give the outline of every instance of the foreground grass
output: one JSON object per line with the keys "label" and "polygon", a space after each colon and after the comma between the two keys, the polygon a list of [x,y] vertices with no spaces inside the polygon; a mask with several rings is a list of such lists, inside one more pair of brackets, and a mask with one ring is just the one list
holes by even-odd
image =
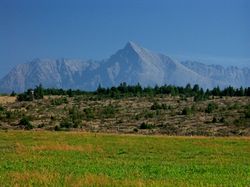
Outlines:
{"label": "foreground grass", "polygon": [[180,137],[143,136],[100,134],[93,134],[74,132],[37,132],[11,131],[9,132],[0,132],[0,186],[230,186],[250,186],[250,138],[234,138]]}

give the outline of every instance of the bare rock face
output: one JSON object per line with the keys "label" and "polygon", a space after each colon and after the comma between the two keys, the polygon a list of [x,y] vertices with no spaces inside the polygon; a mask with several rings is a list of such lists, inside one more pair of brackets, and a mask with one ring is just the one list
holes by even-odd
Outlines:
{"label": "bare rock face", "polygon": [[184,86],[188,83],[193,84],[198,84],[204,88],[211,88],[217,86],[223,87],[231,85],[237,87],[244,86],[242,87],[250,86],[250,70],[247,68],[240,69],[236,67],[225,68],[221,66],[211,65],[207,65],[192,61],[178,62],[165,55],[156,53],[143,48],[132,42],[128,42],[124,48],[118,51],[108,59],[99,62],[88,60],[88,61],[68,59],[59,59],[55,60],[47,59],[34,59],[33,61],[23,64],[17,66],[8,73],[4,78],[0,80],[0,92],[9,93],[13,91],[22,92],[37,85],[41,84],[45,87],[50,87],[67,89],[71,88],[73,89],[92,90],[96,89],[99,84],[106,87],[109,86],[119,85],[121,82],[125,82],[129,84],[135,84],[139,83],[143,86],[151,86],[167,84],[171,84],[179,86]]}
{"label": "bare rock face", "polygon": [[249,87],[250,85],[250,70],[249,68],[245,68],[239,69],[241,68],[231,66],[231,67],[224,68],[223,66],[217,65],[206,65],[199,62],[191,61],[183,61],[182,64],[193,71],[200,75],[208,78],[213,82],[213,86],[217,86],[218,85],[222,87],[232,85],[230,86],[237,87]]}

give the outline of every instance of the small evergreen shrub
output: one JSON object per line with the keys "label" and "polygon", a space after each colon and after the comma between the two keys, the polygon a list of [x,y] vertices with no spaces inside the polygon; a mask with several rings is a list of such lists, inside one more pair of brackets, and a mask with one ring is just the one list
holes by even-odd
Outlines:
{"label": "small evergreen shrub", "polygon": [[92,108],[86,108],[83,110],[88,121],[89,120],[94,119],[95,115],[94,117],[94,112]]}
{"label": "small evergreen shrub", "polygon": [[222,118],[218,121],[221,123],[225,123],[226,122],[224,117],[220,117]]}
{"label": "small evergreen shrub", "polygon": [[73,127],[74,124],[71,122],[66,120],[66,121],[61,122],[60,124],[60,128],[64,128],[68,129],[72,127]]}
{"label": "small evergreen shrub", "polygon": [[185,115],[191,115],[192,114],[192,110],[188,107],[185,107],[182,111],[182,113],[180,114]]}
{"label": "small evergreen shrub", "polygon": [[214,103],[209,103],[207,106],[207,107],[205,111],[207,113],[211,113],[215,110],[218,109],[218,105]]}
{"label": "small evergreen shrub", "polygon": [[146,111],[145,110],[144,117],[147,119],[154,118],[155,114],[154,112]]}
{"label": "small evergreen shrub", "polygon": [[60,131],[61,130],[59,126],[57,124],[54,128],[55,131]]}
{"label": "small evergreen shrub", "polygon": [[246,108],[245,114],[245,118],[250,118],[250,106],[249,104]]}
{"label": "small evergreen shrub", "polygon": [[145,123],[144,121],[140,126],[140,129],[152,129],[153,127],[153,125]]}
{"label": "small evergreen shrub", "polygon": [[20,120],[19,125],[22,126],[27,130],[33,129],[33,126],[27,117],[24,117]]}
{"label": "small evergreen shrub", "polygon": [[135,128],[134,127],[133,132],[138,132],[138,130],[139,129]]}
{"label": "small evergreen shrub", "polygon": [[7,119],[11,119],[13,116],[12,112],[8,111],[6,111],[5,114]]}
{"label": "small evergreen shrub", "polygon": [[52,99],[51,102],[52,105],[57,106],[64,104],[67,104],[68,102],[67,98],[65,97],[59,97],[61,98]]}
{"label": "small evergreen shrub", "polygon": [[217,121],[216,117],[213,117],[212,123],[217,123]]}
{"label": "small evergreen shrub", "polygon": [[160,104],[156,102],[155,101],[151,107],[151,110],[159,110],[161,109],[166,110],[171,109],[171,107],[163,103],[164,104]]}
{"label": "small evergreen shrub", "polygon": [[103,116],[107,118],[111,118],[115,116],[116,110],[116,109],[113,105],[109,105],[105,107],[104,107],[102,112]]}
{"label": "small evergreen shrub", "polygon": [[6,111],[5,110],[5,108],[4,107],[0,105],[0,112]]}

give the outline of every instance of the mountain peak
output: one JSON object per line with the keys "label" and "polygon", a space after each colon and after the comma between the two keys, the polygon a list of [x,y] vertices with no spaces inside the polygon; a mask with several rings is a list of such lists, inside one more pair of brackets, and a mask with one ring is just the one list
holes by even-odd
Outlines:
{"label": "mountain peak", "polygon": [[139,46],[139,45],[132,41],[128,41],[124,49],[126,49],[131,50],[131,49],[136,52],[138,52],[142,50],[143,50],[143,48]]}
{"label": "mountain peak", "polygon": [[124,48],[120,49],[108,59],[104,60],[99,63],[95,62],[69,59],[35,59],[22,65],[18,65],[3,78],[0,81],[0,92],[6,93],[10,93],[14,90],[16,92],[22,92],[26,90],[42,83],[44,87],[55,88],[93,90],[100,84],[106,87],[110,87],[114,85],[118,85],[122,82],[125,82],[129,84],[135,84],[139,83],[144,86],[150,86],[168,84],[183,86],[188,83],[193,84],[198,84],[204,88],[211,88],[218,85],[222,87],[229,85],[236,87],[249,87],[250,83],[250,69],[223,68],[223,67],[199,64],[195,63],[180,63],[171,59],[170,57],[160,54],[154,52],[142,47],[134,42],[129,41]]}
{"label": "mountain peak", "polygon": [[139,45],[137,44],[136,43],[132,41],[128,41],[126,45],[132,47],[137,47]]}

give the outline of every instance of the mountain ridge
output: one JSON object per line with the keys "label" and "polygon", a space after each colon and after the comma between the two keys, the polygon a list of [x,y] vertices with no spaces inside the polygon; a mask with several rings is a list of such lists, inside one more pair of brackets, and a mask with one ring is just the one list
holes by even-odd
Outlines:
{"label": "mountain ridge", "polygon": [[41,59],[37,58],[27,63],[17,65],[5,76],[0,81],[0,92],[5,93],[9,93],[13,91],[18,92],[22,92],[37,85],[41,84],[45,87],[51,87],[69,89],[95,90],[100,85],[107,87],[115,86],[123,82],[130,84],[135,84],[139,83],[143,86],[151,86],[167,84],[171,84],[179,86],[184,86],[189,83],[192,84],[198,84],[204,88],[211,88],[217,86],[225,87],[231,85],[237,87],[241,86],[245,87],[250,85],[250,68],[245,68],[231,67],[225,68],[218,65],[206,65],[202,63],[194,61],[187,61],[179,62],[163,54],[154,52],[142,47],[131,41],[128,41],[125,46],[107,59],[101,61],[68,59],[64,58],[58,59]]}

